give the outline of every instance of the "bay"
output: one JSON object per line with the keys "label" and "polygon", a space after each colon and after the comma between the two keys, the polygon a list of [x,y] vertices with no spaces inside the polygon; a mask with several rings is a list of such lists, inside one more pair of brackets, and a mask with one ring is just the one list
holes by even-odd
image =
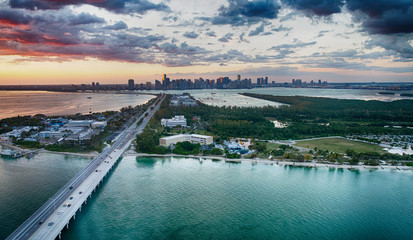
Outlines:
{"label": "bay", "polygon": [[239,93],[251,93],[281,96],[297,96],[320,97],[343,99],[372,100],[384,101],[388,102],[403,99],[412,99],[412,98],[400,96],[400,93],[412,93],[413,91],[406,91],[398,92],[394,95],[385,95],[379,94],[382,90],[350,89],[336,89],[314,88],[296,88],[274,87],[267,88],[239,89],[213,89],[191,90],[153,91],[143,91],[147,93],[154,92],[163,92],[173,94],[182,94],[182,92],[188,92],[196,99],[208,105],[223,106],[251,107],[278,106],[282,104],[239,95]]}
{"label": "bay", "polygon": [[245,163],[236,164],[181,158],[145,158],[125,157],[117,166],[111,175],[72,222],[68,230],[63,232],[63,239],[410,239],[413,233],[413,203],[412,172],[399,172],[387,170],[369,171],[330,170],[326,168],[301,168],[259,164],[253,165]]}
{"label": "bay", "polygon": [[4,239],[19,226],[73,177],[88,164],[91,158],[47,153],[40,153],[30,159],[22,158],[16,159],[0,158],[0,239]]}
{"label": "bay", "polygon": [[151,95],[141,94],[126,94],[104,93],[72,93],[58,92],[36,91],[0,91],[0,119],[11,117],[40,114],[44,114],[48,116],[75,115],[74,114],[79,113],[83,114],[91,112],[101,112],[109,110],[116,111],[123,107],[143,104],[156,96]]}

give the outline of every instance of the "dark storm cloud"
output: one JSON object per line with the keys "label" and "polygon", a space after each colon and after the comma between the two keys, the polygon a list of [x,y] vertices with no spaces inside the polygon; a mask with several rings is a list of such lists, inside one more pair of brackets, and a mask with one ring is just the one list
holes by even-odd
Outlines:
{"label": "dark storm cloud", "polygon": [[15,11],[8,9],[0,9],[0,22],[7,23],[15,25],[20,24],[28,24],[34,19],[29,15],[28,15],[21,11]]}
{"label": "dark storm cloud", "polygon": [[303,12],[309,16],[317,15],[318,16],[327,16],[332,14],[341,12],[341,8],[344,4],[344,0],[281,0],[282,3],[292,8],[299,10]]}
{"label": "dark storm cloud", "polygon": [[[62,9],[54,11],[33,12],[29,18],[24,18],[23,10],[17,9],[6,10],[0,10],[0,13],[8,13],[0,15],[0,27],[7,20],[8,31],[1,31],[0,46],[0,55],[18,55],[30,59],[34,57],[41,59],[51,59],[59,61],[68,61],[76,59],[95,58],[101,60],[109,60],[131,62],[157,63],[155,53],[159,44],[167,39],[160,35],[149,35],[145,32],[140,35],[139,31],[131,30],[127,32],[120,32],[118,30],[127,29],[127,25],[123,22],[118,22],[113,25],[106,26],[104,19],[91,14],[86,13],[76,14],[68,9]],[[16,23],[26,24],[22,27]],[[12,20],[16,17],[21,20]],[[187,46],[188,51],[192,50]],[[10,22],[15,23],[10,26]]]}
{"label": "dark storm cloud", "polygon": [[364,29],[370,33],[375,34],[409,33],[413,32],[413,0],[333,0],[281,0],[282,3],[287,6],[305,13],[308,17],[319,16],[328,16],[333,14],[342,12],[342,8],[345,7],[351,12],[356,20],[361,22]]}
{"label": "dark storm cloud", "polygon": [[169,7],[163,3],[157,4],[150,2],[146,0],[86,0],[10,0],[9,5],[13,8],[21,8],[33,10],[42,9],[59,9],[65,6],[69,5],[73,5],[88,4],[106,9],[110,11],[121,13],[144,13],[151,10],[162,11],[168,11]]}
{"label": "dark storm cloud", "polygon": [[195,39],[200,35],[198,34],[193,31],[191,32],[186,32],[182,35],[187,38]]}
{"label": "dark storm cloud", "polygon": [[356,15],[363,23],[363,27],[370,33],[388,34],[399,33],[413,33],[413,0],[391,0],[393,1],[385,0],[348,0],[346,5],[348,9],[356,13],[361,13],[361,15]]}
{"label": "dark storm cloud", "polygon": [[274,19],[277,17],[280,7],[277,1],[273,0],[257,0],[253,1],[245,0],[228,0],[228,6],[221,6],[218,10],[218,15],[212,18],[204,18],[204,20],[211,20],[212,24],[219,25],[227,24],[237,26],[254,23],[258,22],[263,19]]}

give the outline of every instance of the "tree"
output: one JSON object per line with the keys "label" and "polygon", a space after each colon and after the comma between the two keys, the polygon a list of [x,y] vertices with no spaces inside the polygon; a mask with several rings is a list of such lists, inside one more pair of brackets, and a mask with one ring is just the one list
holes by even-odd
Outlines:
{"label": "tree", "polygon": [[313,160],[313,159],[312,155],[308,154],[306,154],[305,156],[304,154],[304,159],[305,161],[309,161]]}

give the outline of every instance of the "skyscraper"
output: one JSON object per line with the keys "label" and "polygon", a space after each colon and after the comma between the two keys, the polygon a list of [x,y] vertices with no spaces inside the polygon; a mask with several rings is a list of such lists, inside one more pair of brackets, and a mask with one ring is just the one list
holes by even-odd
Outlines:
{"label": "skyscraper", "polygon": [[128,90],[133,91],[135,88],[134,84],[134,80],[133,79],[129,79],[128,82]]}
{"label": "skyscraper", "polygon": [[162,83],[163,89],[168,89],[170,84],[170,80],[171,79],[167,78],[166,74],[163,74]]}

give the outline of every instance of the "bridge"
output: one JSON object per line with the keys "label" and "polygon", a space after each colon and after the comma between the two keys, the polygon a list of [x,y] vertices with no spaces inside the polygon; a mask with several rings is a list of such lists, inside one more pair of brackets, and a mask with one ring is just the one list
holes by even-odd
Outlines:
{"label": "bridge", "polygon": [[69,223],[72,218],[75,219],[77,211],[81,211],[82,206],[88,199],[107,175],[124,152],[130,145],[137,134],[140,134],[153,115],[159,108],[165,96],[162,96],[156,106],[150,107],[128,128],[118,135],[117,139],[111,147],[107,148],[64,186],[41,207],[10,235],[6,240],[29,239],[52,239],[61,238],[61,233],[64,227],[69,227]]}

